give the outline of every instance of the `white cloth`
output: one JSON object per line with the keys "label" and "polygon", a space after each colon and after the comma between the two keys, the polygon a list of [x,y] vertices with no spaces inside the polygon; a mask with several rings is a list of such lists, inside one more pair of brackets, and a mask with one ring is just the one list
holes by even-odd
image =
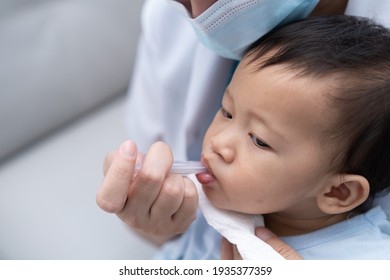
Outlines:
{"label": "white cloth", "polygon": [[237,249],[244,260],[284,260],[284,258],[279,254],[269,245],[257,237],[255,235],[255,227],[264,225],[263,219],[261,215],[252,215],[239,213],[215,208],[208,200],[203,191],[201,186],[196,179],[194,175],[188,176],[193,180],[197,187],[199,196],[199,207],[209,225],[211,226],[223,236],[231,243],[237,245]]}

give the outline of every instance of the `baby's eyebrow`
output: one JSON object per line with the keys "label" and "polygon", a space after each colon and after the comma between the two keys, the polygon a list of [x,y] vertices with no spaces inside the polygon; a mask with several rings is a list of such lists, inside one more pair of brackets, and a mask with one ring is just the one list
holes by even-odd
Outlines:
{"label": "baby's eyebrow", "polygon": [[[272,122],[266,119],[262,116],[260,115],[258,111],[251,108],[251,110],[249,110],[249,114],[252,119],[257,121],[261,123],[271,132],[271,134],[282,140],[284,143],[288,142],[286,138],[281,131],[276,130],[273,126],[272,128]],[[228,86],[225,91],[225,96],[229,99],[234,103],[234,99],[233,94],[230,88]]]}
{"label": "baby's eyebrow", "polygon": [[270,131],[272,135],[276,136],[277,138],[281,139],[285,142],[287,142],[287,140],[286,138],[281,131],[276,130],[272,125],[272,122],[271,122],[263,117],[259,112],[255,111],[250,111],[250,117],[263,125],[266,129]]}

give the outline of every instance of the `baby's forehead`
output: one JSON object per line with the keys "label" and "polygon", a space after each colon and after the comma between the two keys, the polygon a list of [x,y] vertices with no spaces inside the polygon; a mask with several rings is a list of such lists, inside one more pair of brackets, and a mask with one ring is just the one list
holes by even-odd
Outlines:
{"label": "baby's forehead", "polygon": [[323,88],[327,89],[327,92],[332,96],[338,95],[341,90],[346,87],[344,85],[348,83],[351,85],[356,84],[356,78],[350,73],[346,71],[331,69],[333,70],[324,70],[314,71],[310,63],[291,61],[269,64],[269,61],[272,60],[277,50],[273,50],[260,57],[257,57],[253,54],[247,54],[240,62],[236,70],[240,70],[248,73],[252,73],[266,69],[272,68],[276,71],[291,77],[291,79],[305,79],[312,84],[317,84]]}
{"label": "baby's forehead", "polygon": [[[303,128],[304,123],[308,125],[308,129],[315,131],[327,131],[334,121],[338,114],[333,105],[334,97],[339,90],[339,86],[340,80],[337,75],[318,76],[303,72],[299,68],[293,67],[285,63],[272,65],[264,67],[259,67],[250,61],[244,59],[239,66],[237,70],[239,72],[235,82],[245,91],[247,87],[253,89],[252,100],[251,106],[255,106],[258,104],[263,104],[279,113],[274,117],[283,118],[286,123],[291,119],[301,123],[299,127]],[[268,98],[267,95],[272,95],[272,98]]]}

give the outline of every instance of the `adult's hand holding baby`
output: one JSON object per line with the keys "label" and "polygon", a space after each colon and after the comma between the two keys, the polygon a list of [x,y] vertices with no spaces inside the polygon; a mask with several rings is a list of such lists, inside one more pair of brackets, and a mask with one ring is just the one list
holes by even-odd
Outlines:
{"label": "adult's hand holding baby", "polygon": [[[115,214],[128,225],[144,235],[154,242],[160,244],[178,234],[184,232],[195,218],[198,204],[198,195],[194,183],[189,179],[176,174],[169,174],[173,161],[173,156],[169,146],[161,142],[154,143],[145,156],[138,154],[136,145],[131,141],[124,141],[118,150],[107,155],[104,164],[104,179],[96,197],[97,203],[104,211]],[[141,170],[134,176],[134,168],[137,161],[143,161]]]}

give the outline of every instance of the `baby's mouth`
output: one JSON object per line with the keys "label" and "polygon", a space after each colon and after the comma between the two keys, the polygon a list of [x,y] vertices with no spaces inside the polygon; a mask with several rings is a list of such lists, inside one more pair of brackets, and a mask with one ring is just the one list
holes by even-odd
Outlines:
{"label": "baby's mouth", "polygon": [[207,162],[202,157],[202,163],[207,169],[207,171],[205,172],[200,173],[196,174],[196,177],[200,184],[201,183],[202,185],[206,185],[211,183],[216,180],[216,179],[212,171]]}
{"label": "baby's mouth", "polygon": [[213,173],[205,172],[204,173],[200,173],[196,174],[196,177],[199,182],[203,185],[206,185],[211,183],[217,179],[211,174]]}

